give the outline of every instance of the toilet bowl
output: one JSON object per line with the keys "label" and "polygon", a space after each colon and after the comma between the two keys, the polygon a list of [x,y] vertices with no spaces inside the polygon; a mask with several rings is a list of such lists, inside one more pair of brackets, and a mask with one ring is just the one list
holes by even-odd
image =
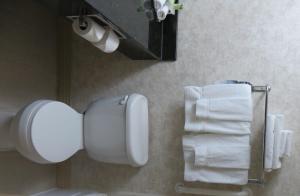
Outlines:
{"label": "toilet bowl", "polygon": [[48,100],[38,100],[28,105],[18,112],[12,121],[10,133],[11,137],[16,149],[24,156],[32,161],[39,163],[46,164],[56,163],[64,161],[72,156],[78,151],[84,149],[92,159],[103,162],[122,164],[127,164],[138,167],[146,164],[148,157],[148,104],[145,96],[138,94],[133,94],[124,96],[98,100],[90,104],[84,113],[80,114],[69,106],[61,102]]}

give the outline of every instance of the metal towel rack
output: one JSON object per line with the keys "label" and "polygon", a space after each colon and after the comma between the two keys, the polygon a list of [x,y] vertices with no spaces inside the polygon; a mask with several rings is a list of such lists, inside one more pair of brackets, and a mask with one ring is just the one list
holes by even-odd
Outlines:
{"label": "metal towel rack", "polygon": [[266,135],[267,122],[268,108],[268,97],[270,90],[271,92],[271,88],[269,85],[261,86],[255,86],[251,85],[252,87],[252,92],[255,93],[265,93],[265,102],[264,121],[264,127],[262,133],[262,142],[261,161],[261,165],[260,169],[261,169],[259,178],[255,179],[249,179],[248,182],[250,184],[255,184],[262,185],[262,187],[265,183],[265,174],[264,170],[265,166],[265,153]]}
{"label": "metal towel rack", "polygon": [[[253,184],[257,185],[264,186],[265,182],[265,174],[264,170],[265,166],[265,155],[266,133],[267,124],[268,106],[268,101],[269,92],[271,91],[271,87],[269,85],[259,86],[255,86],[248,82],[232,81],[228,81],[226,82],[233,83],[242,83],[251,85],[252,89],[252,93],[264,93],[265,95],[264,117],[264,127],[262,133],[262,143],[261,160],[260,173],[258,177],[252,179],[248,179],[248,184]],[[187,187],[182,183],[178,183],[175,187],[175,191],[178,193],[192,194],[199,195],[220,196],[252,196],[252,192],[249,188],[244,188],[240,191],[239,192],[235,191],[217,190],[208,189],[204,188],[195,188]]]}

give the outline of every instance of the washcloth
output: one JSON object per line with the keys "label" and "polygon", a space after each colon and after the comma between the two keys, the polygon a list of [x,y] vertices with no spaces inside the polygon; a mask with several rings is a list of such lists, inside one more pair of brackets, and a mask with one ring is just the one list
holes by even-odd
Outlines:
{"label": "washcloth", "polygon": [[238,185],[244,185],[248,183],[248,170],[236,169],[213,168],[205,167],[199,167],[194,165],[192,160],[191,160],[187,158],[193,154],[192,152],[185,152],[185,157],[186,155],[185,161],[184,176],[184,180],[187,181],[192,182],[197,181],[209,183],[229,184]]}
{"label": "washcloth", "polygon": [[[250,145],[250,135],[232,135],[210,134],[202,134],[200,135],[187,135],[183,136],[183,146],[185,165],[184,177],[185,181],[197,181],[209,183],[234,184],[238,185],[242,185],[247,184],[248,180],[248,169],[243,169],[221,168],[211,167],[195,165],[195,152],[190,149],[195,149],[200,144],[204,146],[212,146],[216,145],[225,146],[231,145],[233,144],[239,146],[246,146]],[[250,151],[249,156],[250,158]]]}
{"label": "washcloth", "polygon": [[281,168],[281,162],[283,158],[288,157],[291,155],[291,149],[292,143],[293,131],[289,130],[283,130],[284,124],[284,116],[281,114],[268,114],[267,119],[266,135],[265,152],[265,171],[267,172],[271,172],[272,170]]}
{"label": "washcloth", "polygon": [[223,98],[230,98],[237,97],[242,98],[251,99],[251,86],[247,84],[218,84],[214,85],[210,85],[202,87],[188,86],[184,88],[185,94],[185,123],[184,130],[192,132],[212,133],[233,134],[250,134],[251,123],[247,121],[230,121],[210,119],[204,120],[199,120],[196,115],[196,104],[197,100],[202,99],[207,99],[216,98],[214,99]]}
{"label": "washcloth", "polygon": [[281,168],[280,151],[280,145],[281,137],[280,139],[281,134],[281,130],[283,130],[284,124],[284,115],[280,114],[277,114],[276,116],[274,128],[274,140],[273,157],[273,164],[272,168],[274,169],[278,169]]}
{"label": "washcloth", "polygon": [[291,156],[292,146],[293,131],[289,130],[281,130],[280,135],[281,133],[280,144],[280,158],[290,157]]}
{"label": "washcloth", "polygon": [[196,116],[200,119],[210,119],[232,121],[244,121],[251,122],[252,120],[252,101],[251,97],[231,97],[227,98],[201,98],[196,101]]}

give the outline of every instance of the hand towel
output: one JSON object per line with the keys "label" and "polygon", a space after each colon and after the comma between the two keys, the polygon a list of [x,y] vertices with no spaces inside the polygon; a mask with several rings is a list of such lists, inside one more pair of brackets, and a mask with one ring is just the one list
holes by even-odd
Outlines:
{"label": "hand towel", "polygon": [[272,171],[273,167],[273,158],[274,140],[274,128],[275,124],[276,116],[271,114],[268,114],[267,119],[266,131],[265,146],[265,158],[264,167],[266,172],[268,172]]}
{"label": "hand towel", "polygon": [[204,119],[202,120],[208,119],[223,120],[240,121],[244,121],[251,122],[252,120],[252,101],[251,97],[230,97],[228,98],[201,98],[196,101],[196,116],[200,119]]}
{"label": "hand towel", "polygon": [[223,121],[219,120],[217,121],[212,119],[203,121],[199,120],[196,116],[196,101],[202,98],[217,98],[236,97],[247,98],[251,97],[251,86],[246,84],[219,84],[215,85],[211,85],[202,87],[188,86],[184,88],[185,94],[185,124],[184,128],[186,131],[195,132],[221,133],[226,134],[250,134],[250,128],[251,124],[250,122],[236,121]]}
{"label": "hand towel", "polygon": [[229,145],[210,145],[200,144],[195,147],[194,148],[195,166],[201,166],[217,168],[243,169],[249,169],[250,165],[250,145],[237,145],[233,144]]}
{"label": "hand towel", "polygon": [[232,135],[210,134],[202,134],[200,135],[187,135],[183,136],[183,146],[185,165],[184,177],[185,181],[197,181],[211,183],[231,184],[242,185],[247,184],[248,180],[248,169],[240,169],[222,168],[204,167],[195,165],[195,153],[191,149],[191,147],[195,148],[199,144],[206,146],[210,146],[217,145],[226,146],[230,144],[239,145],[250,145],[250,135]]}

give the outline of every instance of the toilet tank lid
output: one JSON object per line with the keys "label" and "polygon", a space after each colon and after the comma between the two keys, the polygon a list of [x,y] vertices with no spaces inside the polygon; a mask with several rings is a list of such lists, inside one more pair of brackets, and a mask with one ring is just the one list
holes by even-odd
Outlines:
{"label": "toilet tank lid", "polygon": [[142,166],[146,164],[148,160],[148,143],[149,138],[148,111],[148,102],[146,97],[142,95],[138,94],[131,94],[128,99],[126,109],[126,143],[128,158],[132,166],[136,166],[137,167]]}

